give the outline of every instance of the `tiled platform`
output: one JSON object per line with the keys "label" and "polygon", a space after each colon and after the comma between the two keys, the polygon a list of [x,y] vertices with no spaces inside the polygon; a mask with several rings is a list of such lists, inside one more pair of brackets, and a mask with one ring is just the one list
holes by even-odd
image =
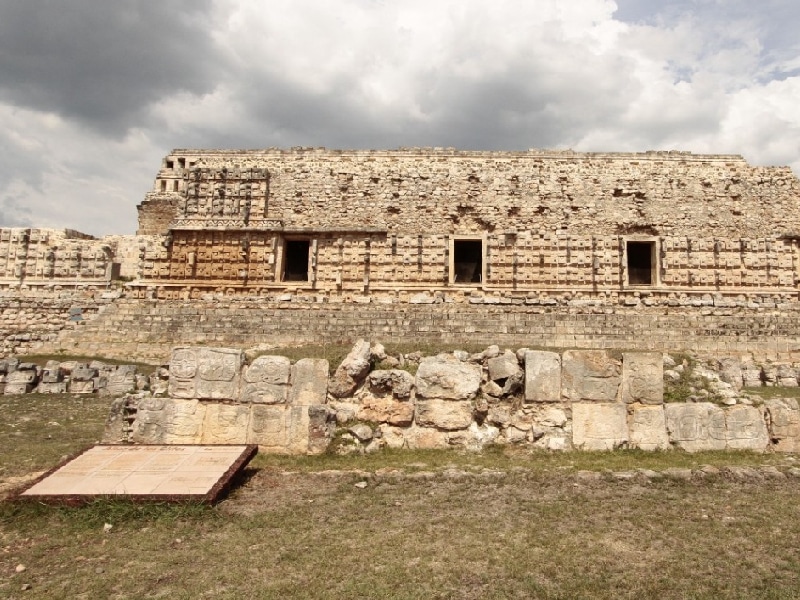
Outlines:
{"label": "tiled platform", "polygon": [[19,498],[29,498],[44,501],[81,502],[100,496],[130,496],[139,500],[167,500],[182,501],[189,500],[213,503],[230,484],[233,477],[244,468],[257,452],[257,445],[149,445],[137,446],[115,445],[96,445],[49,473],[19,494]]}

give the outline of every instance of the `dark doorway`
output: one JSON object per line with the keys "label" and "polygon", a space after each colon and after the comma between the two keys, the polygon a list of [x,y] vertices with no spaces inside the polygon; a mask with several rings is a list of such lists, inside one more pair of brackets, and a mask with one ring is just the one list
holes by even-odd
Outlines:
{"label": "dark doorway", "polygon": [[637,242],[629,241],[627,244],[627,255],[628,281],[629,285],[652,285],[654,280],[654,268],[655,246],[655,242]]}
{"label": "dark doorway", "polygon": [[308,281],[309,244],[309,240],[287,240],[285,244],[284,264],[283,281]]}
{"label": "dark doorway", "polygon": [[482,266],[483,262],[482,249],[483,244],[481,240],[454,240],[453,253],[454,268],[453,279],[454,283],[480,283],[482,275]]}

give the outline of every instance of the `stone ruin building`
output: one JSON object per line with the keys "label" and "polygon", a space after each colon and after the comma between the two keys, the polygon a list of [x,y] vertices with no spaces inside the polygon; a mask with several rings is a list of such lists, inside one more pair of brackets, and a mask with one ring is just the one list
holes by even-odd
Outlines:
{"label": "stone ruin building", "polygon": [[800,182],[788,167],[753,167],[737,155],[694,155],[686,152],[580,153],[569,151],[485,152],[444,149],[405,149],[390,151],[343,151],[312,149],[226,151],[176,149],[163,160],[152,189],[139,206],[138,234],[97,239],[64,230],[0,229],[0,356],[42,345],[46,348],[166,361],[172,344],[209,343],[238,347],[268,342],[351,342],[359,337],[432,342],[473,342],[541,347],[689,350],[720,354],[751,352],[760,356],[793,358],[799,353],[798,284],[800,277]]}
{"label": "stone ruin building", "polygon": [[[106,439],[142,443],[254,443],[276,452],[317,452],[345,439],[353,448],[479,446],[492,442],[523,443],[547,449],[647,448],[790,450],[800,447],[800,409],[795,399],[754,400],[745,390],[756,385],[800,385],[800,181],[788,168],[754,167],[738,156],[659,152],[612,154],[563,151],[473,152],[439,149],[381,151],[279,150],[174,150],[162,163],[153,188],[138,207],[137,235],[94,238],[70,230],[0,228],[0,382],[6,391],[127,390],[113,402]],[[50,364],[43,369],[6,358],[34,351],[148,361],[162,365],[149,381],[122,367],[102,373],[88,365]],[[339,369],[321,359],[291,360],[268,351],[285,345],[357,343]],[[486,346],[486,351],[417,356],[409,372],[410,353],[385,354],[378,343]],[[696,381],[685,378],[690,365],[681,353],[707,356],[720,374],[700,366]],[[693,390],[687,398],[666,398],[664,383],[672,381]]]}

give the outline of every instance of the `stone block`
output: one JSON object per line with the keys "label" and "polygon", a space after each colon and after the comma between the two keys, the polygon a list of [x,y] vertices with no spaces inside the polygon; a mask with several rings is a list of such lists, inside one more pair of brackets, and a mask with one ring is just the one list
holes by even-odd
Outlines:
{"label": "stone block", "polygon": [[36,393],[45,394],[58,394],[67,393],[67,382],[63,381],[55,382],[46,382],[42,381],[36,388]]}
{"label": "stone block", "polygon": [[404,443],[410,449],[440,449],[449,447],[449,438],[447,432],[424,427],[413,427],[404,432]]}
{"label": "stone block", "polygon": [[324,452],[328,447],[334,435],[336,427],[336,416],[334,411],[330,410],[327,405],[315,405],[307,407],[307,411],[309,422],[307,430],[308,434],[307,452],[311,454],[318,454]]}
{"label": "stone block", "polygon": [[397,426],[408,426],[413,422],[414,416],[414,406],[412,402],[406,401],[399,401],[392,398],[367,396],[362,399],[360,407],[356,415],[356,419],[364,421],[379,423],[386,423]]}
{"label": "stone block", "polygon": [[760,409],[754,406],[736,405],[725,410],[727,448],[737,450],[750,450],[764,453],[769,443],[769,439],[765,420]]}
{"label": "stone block", "polygon": [[45,368],[42,373],[41,379],[41,383],[47,383],[49,384],[62,382],[64,378],[64,374],[60,367],[56,366],[51,368]]}
{"label": "stone block", "polygon": [[467,428],[473,420],[473,409],[471,401],[460,401],[433,399],[417,401],[416,412],[416,424],[422,427],[433,427],[443,430],[457,430]]}
{"label": "stone block", "polygon": [[207,444],[236,444],[247,443],[250,420],[250,405],[213,403],[204,403],[205,409],[205,414],[203,422],[200,443]]}
{"label": "stone block", "polygon": [[232,400],[238,398],[241,370],[245,357],[241,350],[225,348],[193,347],[178,347],[173,349],[170,365],[169,395],[178,398],[192,398],[221,400],[225,399]]}
{"label": "stone block", "polygon": [[504,381],[510,377],[518,376],[521,370],[515,353],[508,350],[499,356],[488,359],[487,364],[489,379],[496,382]]}
{"label": "stone block", "polygon": [[608,402],[613,402],[618,400],[621,377],[620,361],[613,357],[607,351],[591,350],[571,350],[563,352],[562,359],[562,397],[575,402],[587,401]]}
{"label": "stone block", "polygon": [[4,395],[13,395],[30,393],[33,389],[36,383],[36,370],[16,370],[5,376],[5,382]]}
{"label": "stone block", "polygon": [[414,385],[414,376],[406,371],[398,369],[390,370],[376,370],[371,372],[368,377],[368,382],[370,390],[373,394],[380,395],[386,395],[390,394],[395,397],[401,399],[408,399],[411,395]]}
{"label": "stone block", "polygon": [[690,452],[709,450],[722,450],[726,448],[727,442],[725,412],[719,407],[710,403],[676,403],[664,405],[666,425],[670,443],[677,447]]}
{"label": "stone block", "polygon": [[734,390],[739,391],[743,386],[744,382],[742,366],[738,359],[728,357],[719,360],[719,365],[720,379],[724,382],[731,384]]}
{"label": "stone block", "polygon": [[84,381],[82,382],[90,381],[99,375],[97,369],[91,368],[85,365],[77,365],[70,373],[70,380],[73,381]]}
{"label": "stone block", "polygon": [[325,404],[327,400],[329,362],[324,359],[309,359],[298,360],[291,368],[291,386],[289,394],[289,403],[298,406],[305,406]]}
{"label": "stone block", "polygon": [[253,361],[251,365],[244,370],[241,397],[241,401],[245,403],[276,404],[285,403],[288,397],[288,387],[291,369],[291,364],[288,358],[281,356],[260,356]]}
{"label": "stone block", "polygon": [[629,435],[627,421],[627,411],[624,404],[606,404],[581,402],[572,404],[573,425],[572,423],[573,443],[575,448],[585,450],[612,450],[626,444],[629,440]]}
{"label": "stone block", "polygon": [[106,376],[106,384],[101,390],[101,395],[114,397],[133,392],[136,390],[136,367],[132,365],[120,365],[113,369],[109,370]]}
{"label": "stone block", "polygon": [[667,434],[664,406],[635,406],[630,421],[630,443],[632,447],[650,451],[659,450],[665,450],[670,448],[669,438]]}
{"label": "stone block", "polygon": [[252,412],[247,433],[248,443],[256,443],[264,451],[276,453],[303,454],[309,452],[309,430],[310,426],[309,407],[300,405],[260,405],[256,404],[251,407]]}
{"label": "stone block", "polygon": [[653,405],[662,404],[664,388],[663,381],[663,357],[661,353],[639,352],[623,353],[622,378],[622,401],[626,403],[638,402],[642,404]]}
{"label": "stone block", "polygon": [[424,358],[420,362],[415,381],[418,397],[432,399],[465,400],[473,398],[479,390],[482,375],[480,366],[471,363],[463,362],[451,355],[442,355]]}
{"label": "stone block", "polygon": [[206,406],[196,400],[147,397],[139,401],[131,435],[131,442],[145,444],[195,444],[200,442]]}
{"label": "stone block", "polygon": [[542,351],[526,351],[525,356],[525,402],[556,401],[561,398],[561,358],[558,353]]}
{"label": "stone block", "polygon": [[334,397],[339,398],[350,396],[358,387],[367,375],[371,366],[370,361],[371,355],[369,342],[359,339],[354,346],[336,370],[328,383],[328,390]]}
{"label": "stone block", "polygon": [[788,452],[795,452],[800,451],[800,408],[796,399],[768,399],[764,404],[768,418],[769,430],[769,435],[773,442],[775,451]]}
{"label": "stone block", "polygon": [[68,385],[68,389],[69,393],[76,394],[90,394],[94,393],[95,389],[95,382],[92,380],[70,380]]}

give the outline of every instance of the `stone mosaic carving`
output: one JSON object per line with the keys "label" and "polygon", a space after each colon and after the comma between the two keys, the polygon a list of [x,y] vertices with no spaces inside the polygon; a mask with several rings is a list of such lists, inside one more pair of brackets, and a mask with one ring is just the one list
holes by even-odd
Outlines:
{"label": "stone mosaic carving", "polygon": [[173,350],[170,362],[170,374],[169,395],[175,397],[221,400],[238,398],[241,369],[244,362],[243,351],[226,348],[198,348],[180,347]]}
{"label": "stone mosaic carving", "polygon": [[242,402],[272,404],[286,403],[288,396],[288,387],[291,369],[291,363],[288,358],[280,356],[262,356],[255,359],[245,370],[243,376],[243,387],[241,397]]}
{"label": "stone mosaic carving", "polygon": [[705,450],[725,450],[727,436],[725,414],[722,408],[708,402],[688,404],[680,403],[665,405],[665,420],[670,442],[677,447],[690,452]]}

